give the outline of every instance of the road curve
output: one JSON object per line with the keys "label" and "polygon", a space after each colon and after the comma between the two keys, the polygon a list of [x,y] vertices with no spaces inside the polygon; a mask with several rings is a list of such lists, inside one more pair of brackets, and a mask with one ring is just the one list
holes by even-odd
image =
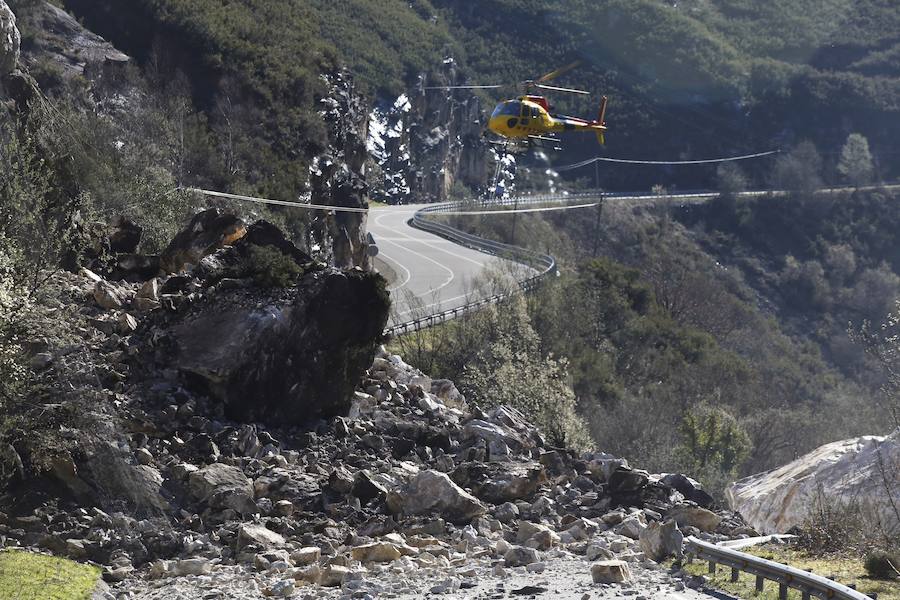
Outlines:
{"label": "road curve", "polygon": [[367,230],[372,235],[379,250],[379,256],[397,273],[397,280],[388,287],[394,304],[389,324],[397,324],[421,316],[460,307],[475,297],[472,281],[489,267],[496,266],[517,270],[522,268],[517,264],[464,247],[433,234],[413,228],[407,223],[416,211],[428,205],[422,204],[374,208],[369,212]]}
{"label": "road curve", "polygon": [[[512,274],[520,280],[534,274],[533,270],[513,262],[482,253],[456,244],[439,236],[411,227],[408,222],[416,211],[430,205],[419,204],[374,208],[369,211],[367,228],[374,238],[381,258],[396,271],[397,279],[389,288],[393,303],[389,326],[460,307],[479,298],[473,289],[473,281],[490,266],[498,267]],[[666,202],[684,205],[702,203],[718,196],[718,192],[698,191],[696,192],[660,195],[644,192],[634,193],[601,194],[609,202],[631,202],[635,204]],[[516,202],[523,208],[529,205],[550,205],[601,198],[600,193],[594,191],[581,194],[522,198]],[[770,194],[785,194],[786,192],[774,190],[743,191],[737,195],[748,197]],[[897,183],[878,186],[867,186],[858,190],[880,189],[895,190],[900,188]],[[819,193],[837,193],[853,190],[849,187],[823,188]],[[513,203],[510,198],[496,204],[509,205]]]}

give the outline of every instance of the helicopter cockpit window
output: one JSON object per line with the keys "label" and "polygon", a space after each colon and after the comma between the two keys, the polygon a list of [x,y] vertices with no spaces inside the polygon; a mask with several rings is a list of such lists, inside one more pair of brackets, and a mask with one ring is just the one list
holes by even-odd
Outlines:
{"label": "helicopter cockpit window", "polygon": [[520,112],[521,104],[522,103],[516,102],[502,104],[496,108],[492,116],[518,116]]}
{"label": "helicopter cockpit window", "polygon": [[535,107],[531,107],[531,116],[532,118],[536,118],[539,116],[539,112],[537,108]]}

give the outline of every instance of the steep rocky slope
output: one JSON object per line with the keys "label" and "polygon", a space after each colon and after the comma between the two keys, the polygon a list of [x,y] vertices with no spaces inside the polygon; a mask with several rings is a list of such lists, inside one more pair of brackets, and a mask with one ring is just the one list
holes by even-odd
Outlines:
{"label": "steep rocky slope", "polygon": [[[336,587],[334,594],[451,594],[483,584],[487,575],[497,584],[589,589],[592,563],[596,582],[638,579],[633,585],[676,591],[685,585],[660,573],[655,561],[680,550],[681,531],[713,539],[754,533],[735,514],[711,512],[711,498],[683,475],[651,475],[603,452],[581,455],[551,446],[517,411],[501,406],[487,412],[466,403],[451,381],[432,379],[376,346],[388,309],[378,276],[356,269],[341,271],[313,263],[264,221],[245,226],[230,216],[211,211],[198,215],[157,264],[183,264],[179,273],[146,275],[146,258],[129,252],[138,239],[134,228],[123,222],[101,246],[120,249],[91,264],[98,271],[61,272],[52,281],[55,298],[45,316],[47,337],[30,345],[32,368],[42,376],[42,393],[15,405],[15,423],[3,447],[3,507],[0,529],[7,545],[39,548],[105,565],[104,578],[114,586],[108,598],[160,598],[203,593],[204,597],[253,598]],[[285,288],[263,288],[249,260],[265,248],[297,267]]]}

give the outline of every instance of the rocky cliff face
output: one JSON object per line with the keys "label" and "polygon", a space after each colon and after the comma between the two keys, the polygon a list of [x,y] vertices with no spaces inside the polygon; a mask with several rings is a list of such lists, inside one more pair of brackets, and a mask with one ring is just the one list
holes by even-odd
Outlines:
{"label": "rocky cliff face", "polygon": [[[366,179],[368,116],[363,99],[355,91],[349,74],[339,72],[326,77],[330,88],[330,95],[322,100],[323,109],[321,113],[329,129],[329,147],[327,152],[315,158],[310,168],[311,202],[317,204],[353,208],[368,208],[368,185]],[[316,217],[314,234],[321,246],[330,247],[333,263],[340,268],[359,267],[368,270],[370,265],[366,235],[366,213],[334,212]]]}
{"label": "rocky cliff face", "polygon": [[22,54],[22,61],[25,67],[30,69],[39,65],[50,65],[60,70],[63,78],[69,79],[76,76],[80,76],[94,82],[106,77],[116,77],[123,68],[130,62],[130,58],[103,38],[87,29],[66,11],[49,2],[39,1],[28,9],[28,25],[32,34]]}
{"label": "rocky cliff face", "polygon": [[474,190],[484,189],[488,185],[492,169],[492,154],[488,145],[482,138],[485,114],[479,98],[464,90],[447,91],[424,89],[431,86],[453,85],[457,80],[456,65],[452,59],[446,59],[442,71],[421,78],[415,87],[392,104],[375,110],[372,117],[378,122],[369,139],[369,148],[383,173],[377,189],[380,199],[393,203],[434,202],[447,200],[458,182]]}
{"label": "rocky cliff face", "polygon": [[16,25],[16,19],[14,14],[4,0],[0,0],[0,78],[4,77],[16,69],[19,60],[21,39],[20,34]]}
{"label": "rocky cliff face", "polygon": [[900,534],[900,526],[889,493],[894,493],[894,503],[900,491],[900,430],[889,437],[867,436],[827,444],[796,460],[775,470],[741,479],[725,490],[729,505],[762,533],[784,533],[797,526],[801,526],[820,502],[856,503],[873,524],[881,523],[887,533]]}

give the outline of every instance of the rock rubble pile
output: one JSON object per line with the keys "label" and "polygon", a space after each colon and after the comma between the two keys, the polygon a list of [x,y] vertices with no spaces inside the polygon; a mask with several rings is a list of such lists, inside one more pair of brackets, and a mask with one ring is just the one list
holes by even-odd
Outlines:
{"label": "rock rubble pile", "polygon": [[[682,535],[714,539],[754,534],[734,513],[712,511],[712,499],[683,474],[650,475],[611,455],[553,448],[519,411],[503,405],[486,410],[470,405],[449,380],[433,380],[376,344],[386,321],[387,300],[376,276],[357,269],[341,271],[313,263],[267,223],[245,225],[212,213],[198,218],[167,252],[188,266],[176,274],[131,267],[146,262],[117,233],[105,245],[123,250],[102,270],[56,275],[58,306],[47,325],[61,330],[33,348],[32,366],[55,392],[22,417],[32,419],[31,429],[17,429],[2,445],[3,489],[0,540],[4,545],[38,548],[103,565],[108,597],[120,599],[306,597],[417,597],[519,590],[547,587],[521,578],[549,578],[579,586],[630,585],[684,586],[663,576],[656,562],[681,552]],[[262,288],[240,267],[255,248],[275,248],[299,270],[286,288]]]}

